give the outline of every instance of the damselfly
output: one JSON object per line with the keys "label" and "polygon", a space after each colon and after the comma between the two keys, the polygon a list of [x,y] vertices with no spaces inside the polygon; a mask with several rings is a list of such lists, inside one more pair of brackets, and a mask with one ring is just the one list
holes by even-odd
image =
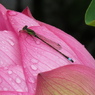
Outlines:
{"label": "damselfly", "polygon": [[74,62],[72,59],[61,52],[59,50],[62,48],[61,45],[47,38],[46,38],[43,36],[39,34],[38,34],[32,30],[30,29],[26,26],[24,26],[23,29],[25,31],[30,35],[32,35],[37,38],[39,39],[46,44],[52,48],[63,56],[67,59],[72,62]]}

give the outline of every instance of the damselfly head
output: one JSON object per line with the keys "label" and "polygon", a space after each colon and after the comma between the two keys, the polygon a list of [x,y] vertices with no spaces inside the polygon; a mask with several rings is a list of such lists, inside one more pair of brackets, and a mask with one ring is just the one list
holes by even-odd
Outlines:
{"label": "damselfly head", "polygon": [[22,30],[26,30],[28,26],[24,26]]}
{"label": "damselfly head", "polygon": [[24,30],[29,34],[35,36],[36,36],[35,32],[33,30],[29,29],[27,25],[25,26],[24,26],[22,30]]}

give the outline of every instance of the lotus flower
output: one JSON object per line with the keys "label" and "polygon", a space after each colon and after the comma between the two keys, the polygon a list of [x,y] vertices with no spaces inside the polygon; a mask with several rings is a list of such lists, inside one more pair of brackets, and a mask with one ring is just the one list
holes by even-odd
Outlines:
{"label": "lotus flower", "polygon": [[[11,10],[6,9],[3,5],[0,5],[0,95],[64,95],[62,94],[71,95],[78,95],[79,91],[80,88],[83,92],[88,91],[89,95],[94,95],[95,93],[95,86],[93,85],[95,82],[95,61],[93,58],[88,52],[83,45],[82,45],[75,39],[61,30],[49,25],[34,19],[30,12],[28,8],[24,9],[22,13]],[[30,29],[43,36],[61,45],[62,48],[59,51],[67,56],[68,56],[73,59],[74,63],[68,60],[58,52],[54,50],[54,49],[47,45],[39,39],[38,39],[32,35],[32,36],[27,33],[21,29],[26,25],[27,25]],[[47,84],[48,88],[46,90],[44,87],[43,83]],[[67,89],[73,92],[73,94],[68,93],[70,92],[65,93]],[[75,81],[75,83],[74,87],[70,88],[70,86],[74,84]],[[60,84],[64,82],[66,82],[66,84],[62,85]],[[74,94],[74,92],[77,86],[77,90]],[[84,80],[88,79],[88,81],[87,82]],[[64,80],[60,79],[64,77]],[[79,90],[78,88],[79,84],[80,86]],[[66,90],[63,90],[63,88],[66,89]],[[80,94],[80,95],[84,95],[85,94]],[[67,80],[69,80],[69,84],[68,82]],[[90,86],[86,88],[86,86]],[[87,92],[86,95],[88,95]],[[75,75],[74,73],[75,70]],[[94,88],[89,88],[92,87]],[[85,88],[86,90],[83,89]]]}

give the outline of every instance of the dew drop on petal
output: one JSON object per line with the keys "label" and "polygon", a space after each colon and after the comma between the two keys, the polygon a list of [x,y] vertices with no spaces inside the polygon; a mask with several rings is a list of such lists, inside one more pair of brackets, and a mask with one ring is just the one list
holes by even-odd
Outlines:
{"label": "dew drop on petal", "polygon": [[35,77],[39,74],[36,73],[32,75],[34,76]]}
{"label": "dew drop on petal", "polygon": [[7,33],[9,32],[5,30],[3,32]]}
{"label": "dew drop on petal", "polygon": [[0,91],[2,91],[2,88],[0,86]]}
{"label": "dew drop on petal", "polygon": [[36,51],[38,48],[35,48]]}
{"label": "dew drop on petal", "polygon": [[13,85],[15,85],[15,83],[13,82],[10,83]]}
{"label": "dew drop on petal", "polygon": [[35,83],[35,79],[33,77],[29,77],[28,80],[29,82],[34,83]]}
{"label": "dew drop on petal", "polygon": [[36,43],[38,45],[42,44],[41,43],[40,40],[37,40]]}
{"label": "dew drop on petal", "polygon": [[26,87],[25,86],[25,91],[29,92],[28,91],[28,88]]}
{"label": "dew drop on petal", "polygon": [[3,65],[4,64],[2,60],[0,60],[0,65]]}
{"label": "dew drop on petal", "polygon": [[37,88],[34,88],[34,92],[36,89]]}
{"label": "dew drop on petal", "polygon": [[4,91],[8,91],[8,88],[4,87],[3,89]]}
{"label": "dew drop on petal", "polygon": [[37,65],[31,65],[32,70],[37,70],[37,68],[38,70]]}
{"label": "dew drop on petal", "polygon": [[10,39],[7,40],[12,47],[14,44],[14,42]]}
{"label": "dew drop on petal", "polygon": [[8,38],[13,39],[13,37],[11,36]]}
{"label": "dew drop on petal", "polygon": [[63,63],[63,59],[59,58],[57,58],[59,63]]}
{"label": "dew drop on petal", "polygon": [[10,16],[14,16],[17,15],[17,12],[13,11],[8,11],[8,13]]}
{"label": "dew drop on petal", "polygon": [[2,41],[3,44],[6,42]]}
{"label": "dew drop on petal", "polygon": [[0,83],[3,81],[1,77],[0,79]]}
{"label": "dew drop on petal", "polygon": [[16,78],[16,83],[21,83],[21,82],[20,78]]}
{"label": "dew drop on petal", "polygon": [[13,25],[15,25],[15,23],[13,22],[10,23]]}
{"label": "dew drop on petal", "polygon": [[12,71],[10,70],[9,69],[8,74],[12,74]]}
{"label": "dew drop on petal", "polygon": [[9,78],[10,81],[12,81],[12,78]]}
{"label": "dew drop on petal", "polygon": [[8,67],[4,67],[4,70],[8,70]]}
{"label": "dew drop on petal", "polygon": [[18,93],[18,95],[22,95],[22,93]]}
{"label": "dew drop on petal", "polygon": [[3,13],[2,11],[2,15],[5,15],[4,11]]}
{"label": "dew drop on petal", "polygon": [[16,89],[16,91],[20,92],[24,91],[21,89]]}
{"label": "dew drop on petal", "polygon": [[27,23],[23,20],[22,23],[25,24]]}
{"label": "dew drop on petal", "polygon": [[33,58],[32,60],[31,58],[31,62],[34,63],[38,63],[38,60]]}

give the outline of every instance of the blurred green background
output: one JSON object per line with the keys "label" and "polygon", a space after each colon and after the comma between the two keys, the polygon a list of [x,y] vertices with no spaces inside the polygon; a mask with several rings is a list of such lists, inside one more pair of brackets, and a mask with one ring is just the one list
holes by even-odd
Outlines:
{"label": "blurred green background", "polygon": [[95,59],[95,27],[88,26],[86,25],[84,20],[85,16],[86,9],[87,9],[91,1],[92,0],[0,0],[0,3],[4,5],[5,7],[9,9],[14,10],[21,12],[24,8],[28,6],[30,9],[32,14],[36,19],[41,21],[52,25],[58,28],[59,28],[64,31],[73,36],[84,45],[87,49],[93,56]]}

